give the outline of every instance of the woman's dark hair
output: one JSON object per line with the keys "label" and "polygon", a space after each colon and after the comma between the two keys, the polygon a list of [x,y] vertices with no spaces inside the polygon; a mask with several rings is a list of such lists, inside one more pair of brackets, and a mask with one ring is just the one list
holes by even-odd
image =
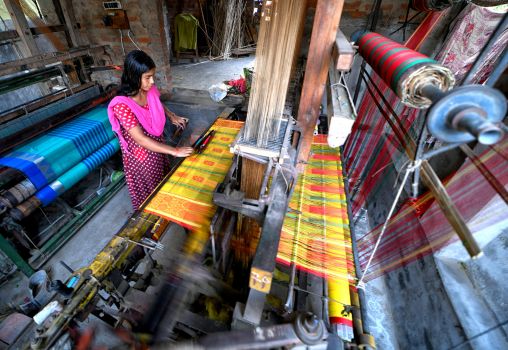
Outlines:
{"label": "woman's dark hair", "polygon": [[126,55],[123,72],[121,79],[121,85],[119,95],[130,96],[136,95],[138,93],[141,86],[141,80],[142,74],[147,72],[155,67],[155,64],[151,57],[147,55],[144,51],[138,50],[133,50]]}

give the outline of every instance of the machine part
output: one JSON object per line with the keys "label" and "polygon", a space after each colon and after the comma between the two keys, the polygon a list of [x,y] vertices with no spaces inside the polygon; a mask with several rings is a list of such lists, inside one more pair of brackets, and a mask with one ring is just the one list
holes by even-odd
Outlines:
{"label": "machine part", "polygon": [[146,214],[139,214],[133,220],[129,220],[116,236],[115,235],[96,257],[92,263],[86,268],[79,270],[70,278],[66,284],[68,288],[73,288],[73,293],[62,311],[51,323],[47,329],[43,328],[39,328],[31,344],[32,349],[42,349],[50,347],[60,336],[66,327],[77,315],[86,316],[87,312],[91,312],[97,299],[97,294],[101,285],[101,281],[105,279],[114,269],[122,266],[135,246],[125,241],[122,237],[126,237],[135,241],[140,239],[151,227],[156,220],[154,216]]}
{"label": "machine part", "polygon": [[464,143],[476,140],[483,144],[490,145],[499,142],[504,134],[501,128],[493,123],[500,122],[507,113],[507,104],[504,95],[496,89],[480,85],[469,85],[457,88],[445,93],[432,86],[423,87],[421,92],[434,102],[428,113],[427,126],[431,134],[442,141],[452,143]]}
{"label": "machine part", "polygon": [[[12,208],[26,200],[32,195],[36,192],[36,188],[32,182],[28,179],[25,179],[3,193],[0,197],[0,202],[8,208]],[[2,213],[1,208],[0,213]]]}
{"label": "machine part", "polygon": [[323,322],[319,320],[316,316],[310,313],[304,314],[299,314],[296,318],[294,325],[295,332],[300,339],[303,343],[309,345],[313,345],[319,343],[324,338],[325,332],[325,328]]}
{"label": "machine part", "polygon": [[37,312],[51,299],[53,295],[51,287],[51,281],[45,270],[40,270],[33,274],[30,278],[28,287],[30,291],[30,300],[27,302],[19,306],[20,310],[25,314],[29,316],[33,315]]}
{"label": "machine part", "polygon": [[62,311],[62,305],[56,300],[54,300],[46,305],[44,308],[33,317],[34,322],[38,325],[42,325],[47,318],[53,313]]}
{"label": "machine part", "polygon": [[[288,348],[297,345],[311,345],[323,342],[326,334],[324,324],[314,316],[310,314],[298,315],[293,324],[286,324],[264,327],[258,327],[248,330],[239,330],[222,333],[216,333],[208,335],[191,342],[186,342],[179,344],[172,344],[172,349],[193,349],[222,350],[251,349]],[[167,344],[158,344],[152,349],[162,349],[167,348]]]}
{"label": "machine part", "polygon": [[339,28],[336,35],[335,43],[332,54],[333,55],[333,59],[330,66],[336,70],[343,71],[350,71],[353,64],[354,59],[355,51],[352,45],[343,33]]}
{"label": "machine part", "polygon": [[435,172],[434,171],[428,161],[424,160],[421,166],[421,172],[423,180],[427,183],[429,188],[444,214],[459,237],[468,253],[473,259],[481,256],[482,252],[462,216],[446,191],[446,189]]}
{"label": "machine part", "polygon": [[244,156],[245,153],[265,157],[275,157],[284,158],[284,150],[287,150],[290,143],[291,130],[294,130],[295,121],[291,118],[287,118],[285,119],[281,119],[279,130],[279,134],[275,140],[271,141],[267,141],[266,145],[262,147],[258,146],[256,140],[247,139],[245,135],[245,125],[240,131],[231,148],[231,152]]}
{"label": "machine part", "polygon": [[292,191],[294,178],[296,174],[291,170],[276,166],[269,195],[268,206],[262,228],[262,232],[254,258],[252,263],[249,281],[250,292],[243,312],[238,319],[239,323],[244,323],[256,326],[260,324],[262,313],[266,298],[266,294],[270,291],[273,275],[282,226]]}
{"label": "machine part", "polygon": [[[218,206],[241,214],[254,219],[261,223],[263,222],[266,205],[264,201],[248,199],[245,199],[245,194],[241,191],[233,189],[233,183],[229,182],[229,178],[226,178],[225,182],[218,184],[213,194],[213,203]],[[234,162],[232,166],[237,166]]]}
{"label": "machine part", "polygon": [[58,67],[52,66],[42,68],[30,71],[26,71],[6,76],[0,78],[0,95],[18,89],[51,79],[52,78],[61,74],[61,72]]}
{"label": "machine part", "polygon": [[40,248],[40,255],[35,255],[29,259],[29,264],[35,268],[39,268],[45,261],[69,239],[85,224],[87,220],[112,198],[124,185],[124,175],[107,186],[107,191],[100,196],[96,196],[89,204],[69,221]]}
{"label": "machine part", "polygon": [[61,313],[54,319],[47,329],[42,328],[42,332],[38,332],[33,339],[31,345],[31,349],[43,349],[49,347],[52,343],[58,339],[65,326],[81,311],[88,305],[88,301],[92,299],[98,291],[99,283],[97,279],[93,277],[89,277],[80,287],[80,288],[65,307]]}

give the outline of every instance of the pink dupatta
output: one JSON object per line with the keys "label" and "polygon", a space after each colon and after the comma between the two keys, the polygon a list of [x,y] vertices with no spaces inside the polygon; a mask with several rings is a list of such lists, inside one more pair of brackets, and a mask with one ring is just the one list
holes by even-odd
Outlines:
{"label": "pink dupatta", "polygon": [[160,94],[157,88],[154,86],[147,92],[147,102],[149,106],[149,110],[137,104],[132,98],[125,96],[117,96],[112,99],[108,106],[108,114],[109,120],[112,126],[112,130],[117,134],[121,145],[124,150],[128,151],[127,143],[122,135],[120,124],[112,108],[119,103],[124,103],[131,109],[144,129],[149,133],[155,136],[159,136],[163,134],[166,118],[164,109],[160,100]]}

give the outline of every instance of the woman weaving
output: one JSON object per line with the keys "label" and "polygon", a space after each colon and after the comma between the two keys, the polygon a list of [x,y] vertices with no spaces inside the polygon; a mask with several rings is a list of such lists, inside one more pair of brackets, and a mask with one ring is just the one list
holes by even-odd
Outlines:
{"label": "woman weaving", "polygon": [[193,152],[192,147],[173,147],[164,143],[163,134],[167,114],[172,124],[180,129],[185,127],[185,119],[174,114],[161,103],[159,92],[154,84],[155,63],[144,51],[135,50],[126,55],[119,94],[111,101],[108,107],[108,115],[113,130],[119,138],[127,184],[134,210],[136,211],[162,180],[169,169],[169,162],[167,155],[178,157],[186,157]]}

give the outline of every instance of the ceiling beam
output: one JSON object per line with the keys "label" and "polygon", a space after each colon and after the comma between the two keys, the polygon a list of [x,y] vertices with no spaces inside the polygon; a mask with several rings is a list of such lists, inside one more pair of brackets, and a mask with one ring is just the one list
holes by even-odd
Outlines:
{"label": "ceiling beam", "polygon": [[14,24],[19,37],[23,41],[24,45],[22,49],[23,53],[25,57],[37,55],[40,52],[33,37],[27,20],[20,4],[19,0],[3,0],[8,10],[12,20]]}

